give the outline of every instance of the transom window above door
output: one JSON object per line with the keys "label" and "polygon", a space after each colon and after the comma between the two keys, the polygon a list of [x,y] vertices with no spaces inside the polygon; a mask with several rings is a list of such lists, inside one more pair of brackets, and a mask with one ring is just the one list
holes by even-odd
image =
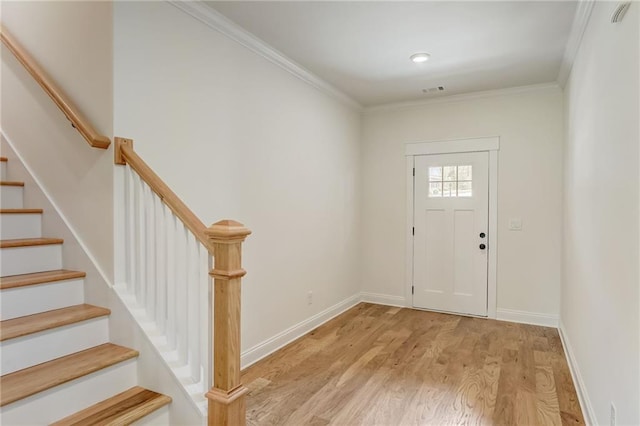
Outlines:
{"label": "transom window above door", "polygon": [[462,165],[460,166],[447,166],[429,167],[429,197],[472,197],[472,165]]}

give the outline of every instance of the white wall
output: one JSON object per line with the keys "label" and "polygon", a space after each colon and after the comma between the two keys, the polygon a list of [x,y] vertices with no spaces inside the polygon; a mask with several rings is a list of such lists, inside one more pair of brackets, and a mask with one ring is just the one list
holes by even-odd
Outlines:
{"label": "white wall", "polygon": [[[113,261],[112,152],[91,148],[33,79],[3,45],[2,51],[1,94],[1,128],[70,222],[108,277],[112,277]],[[111,138],[113,116],[112,101],[112,4],[108,2],[16,2],[2,2],[2,23],[40,64],[101,133]]]}
{"label": "white wall", "polygon": [[[245,350],[359,292],[358,255],[359,159],[360,114],[320,92],[278,67],[167,3],[153,2],[117,2],[115,7],[115,131],[117,135],[134,139],[135,149],[201,219],[207,224],[226,218],[240,220],[254,232],[245,242],[243,264],[248,273],[243,282],[242,346]],[[307,305],[307,291],[313,291],[313,305]]]}
{"label": "white wall", "polygon": [[633,3],[622,23],[612,25],[608,19],[617,3],[597,2],[595,6],[565,90],[566,122],[564,208],[564,270],[561,313],[562,328],[575,360],[575,365],[586,391],[586,404],[595,424],[609,424],[610,401],[617,407],[617,425],[640,425],[640,386],[639,225],[639,154],[640,136],[639,131],[640,101],[639,34],[640,4]]}
{"label": "white wall", "polygon": [[[481,97],[465,97],[447,102],[438,102],[405,108],[373,109],[365,115],[363,127],[363,205],[362,224],[363,256],[363,291],[394,297],[405,297],[406,176],[404,151],[406,142],[446,140],[490,136],[500,136],[498,194],[498,243],[497,300],[498,314],[504,309],[544,315],[551,320],[558,314],[561,270],[561,232],[562,92],[554,87],[524,91],[498,92]],[[523,230],[519,232],[507,230],[509,218],[522,218]]]}

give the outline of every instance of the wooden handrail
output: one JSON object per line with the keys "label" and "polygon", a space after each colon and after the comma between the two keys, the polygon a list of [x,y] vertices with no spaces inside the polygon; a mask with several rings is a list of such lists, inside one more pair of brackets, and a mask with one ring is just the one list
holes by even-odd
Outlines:
{"label": "wooden handrail", "polygon": [[182,201],[141,158],[133,149],[133,141],[130,139],[114,137],[115,147],[114,151],[115,163],[120,165],[129,164],[141,178],[160,198],[206,248],[213,254],[213,248],[205,232],[207,228],[204,224]]}
{"label": "wooden handrail", "polygon": [[91,147],[103,149],[109,148],[110,140],[107,136],[101,135],[95,130],[88,120],[51,79],[46,73],[18,42],[9,34],[5,28],[0,27],[0,37],[2,42],[31,75],[34,79],[45,91],[71,123],[73,127],[77,129]]}

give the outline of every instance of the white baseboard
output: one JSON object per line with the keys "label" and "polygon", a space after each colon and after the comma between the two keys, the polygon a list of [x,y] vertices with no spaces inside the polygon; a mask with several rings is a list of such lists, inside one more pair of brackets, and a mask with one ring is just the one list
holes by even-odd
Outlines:
{"label": "white baseboard", "polygon": [[251,365],[274,352],[326,322],[356,305],[361,302],[361,295],[358,293],[297,324],[296,324],[268,339],[248,349],[241,354],[241,367],[245,368]]}
{"label": "white baseboard", "polygon": [[369,303],[400,307],[407,307],[405,298],[401,296],[397,296],[382,294],[366,292],[361,292],[361,301]]}
{"label": "white baseboard", "polygon": [[596,417],[583,380],[571,346],[565,331],[564,326],[560,319],[558,329],[571,374],[585,421],[587,426],[594,425]]}
{"label": "white baseboard", "polygon": [[542,326],[558,328],[558,315],[537,313],[533,312],[514,310],[498,308],[496,319],[506,321]]}

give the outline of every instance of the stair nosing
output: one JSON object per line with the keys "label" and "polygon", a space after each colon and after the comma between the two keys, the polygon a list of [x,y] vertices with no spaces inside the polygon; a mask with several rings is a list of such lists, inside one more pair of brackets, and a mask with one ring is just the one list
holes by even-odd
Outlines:
{"label": "stair nosing", "polygon": [[[172,398],[166,395],[139,386],[135,386],[122,392],[79,411],[53,423],[49,426],[71,426],[91,424],[123,424],[122,421],[126,421],[126,424],[136,421],[172,402]],[[142,394],[148,392],[153,393],[150,397],[132,405],[126,405],[126,402]],[[120,404],[125,406],[115,410],[114,414],[109,414],[109,409],[117,408]]]}
{"label": "stair nosing", "polygon": [[[39,393],[46,390],[115,365],[122,362],[139,356],[139,351],[108,343],[97,346],[14,372],[1,376],[3,386],[0,390],[0,407],[7,405]],[[100,354],[102,350],[113,353]],[[71,370],[67,364],[71,364],[75,367]],[[23,389],[19,390],[22,385]]]}
{"label": "stair nosing", "polygon": [[[22,287],[26,286],[50,283],[77,279],[86,277],[86,272],[72,270],[60,269],[61,270],[56,270],[7,276],[5,277],[0,277],[0,290]],[[5,283],[8,279],[9,283]]]}
{"label": "stair nosing", "polygon": [[53,245],[62,244],[65,240],[58,238],[50,238],[43,237],[39,238],[13,239],[0,240],[0,248],[7,248],[28,247],[46,245]]}
{"label": "stair nosing", "polygon": [[7,157],[0,157],[0,162],[6,162],[8,161]]}
{"label": "stair nosing", "polygon": [[0,186],[6,186],[19,187],[23,187],[25,186],[24,182],[20,181],[0,181]]}
{"label": "stair nosing", "polygon": [[43,209],[0,209],[0,214],[41,214],[43,213]]}
{"label": "stair nosing", "polygon": [[[81,304],[53,310],[6,320],[0,322],[0,342],[1,342],[69,325],[76,324],[81,322],[106,316],[111,314],[109,309],[87,304]],[[19,329],[13,331],[11,330],[6,334],[6,329],[12,327]],[[14,324],[26,323],[19,327]],[[56,319],[56,316],[63,316],[62,320],[61,318]],[[32,324],[32,328],[28,327],[30,321]]]}

